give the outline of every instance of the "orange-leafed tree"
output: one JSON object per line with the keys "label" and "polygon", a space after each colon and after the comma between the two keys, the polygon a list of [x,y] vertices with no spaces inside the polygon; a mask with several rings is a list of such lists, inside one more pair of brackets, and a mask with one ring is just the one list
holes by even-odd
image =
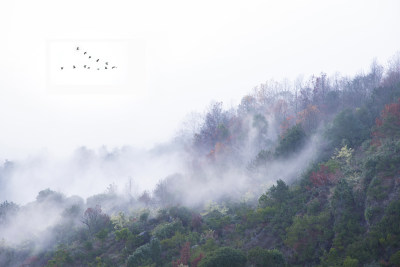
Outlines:
{"label": "orange-leafed tree", "polygon": [[308,105],[307,108],[299,112],[298,112],[297,116],[296,123],[301,124],[306,132],[309,132],[313,130],[318,126],[320,119],[320,112],[317,106],[315,105]]}

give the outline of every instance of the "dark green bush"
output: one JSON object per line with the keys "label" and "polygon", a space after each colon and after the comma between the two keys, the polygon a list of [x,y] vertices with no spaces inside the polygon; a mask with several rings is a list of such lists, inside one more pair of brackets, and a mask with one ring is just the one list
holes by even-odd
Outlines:
{"label": "dark green bush", "polygon": [[278,157],[286,157],[302,149],[305,143],[306,139],[306,134],[304,130],[301,125],[302,124],[297,124],[291,128],[287,131],[282,139],[281,138],[275,152]]}
{"label": "dark green bush", "polygon": [[251,249],[248,253],[248,259],[250,263],[257,267],[280,267],[285,266],[285,259],[283,255],[280,251],[275,249],[271,250],[263,249],[259,247],[258,247]]}
{"label": "dark green bush", "polygon": [[240,267],[245,266],[246,262],[246,258],[244,254],[244,253],[239,250],[228,247],[222,247],[206,255],[206,257],[200,262],[199,267]]}

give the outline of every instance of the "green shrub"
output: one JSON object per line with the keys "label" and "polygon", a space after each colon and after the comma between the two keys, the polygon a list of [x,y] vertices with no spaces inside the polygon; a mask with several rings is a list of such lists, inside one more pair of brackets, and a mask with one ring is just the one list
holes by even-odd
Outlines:
{"label": "green shrub", "polygon": [[263,248],[258,247],[251,249],[248,253],[248,259],[254,266],[259,267],[280,267],[285,266],[285,259],[283,255],[280,251],[275,249],[271,250],[261,249]]}
{"label": "green shrub", "polygon": [[206,257],[200,262],[199,267],[240,267],[245,266],[246,262],[246,258],[244,254],[244,253],[239,250],[228,247],[222,247],[206,255]]}
{"label": "green shrub", "polygon": [[171,209],[170,207],[169,213],[173,218],[181,220],[182,223],[185,227],[189,225],[192,219],[192,214],[188,208],[184,207],[172,207]]}
{"label": "green shrub", "polygon": [[391,256],[390,259],[389,263],[393,265],[394,266],[400,266],[400,250],[398,251]]}
{"label": "green shrub", "polygon": [[343,263],[343,267],[358,267],[359,265],[359,261],[357,259],[349,258],[351,257],[346,257]]}
{"label": "green shrub", "polygon": [[157,239],[153,239],[148,243],[136,249],[134,253],[129,256],[127,260],[127,267],[134,267],[144,265],[148,265],[152,263],[153,262],[158,264],[160,262],[161,250],[160,243]]}
{"label": "green shrub", "polygon": [[150,214],[149,210],[144,210],[141,214],[139,218],[140,222],[144,222],[143,223],[147,222],[148,218]]}
{"label": "green shrub", "polygon": [[176,221],[174,222],[161,224],[156,227],[153,231],[153,235],[159,239],[160,240],[161,240],[172,237],[177,231],[182,231],[183,227],[182,228],[182,224],[180,221]]}
{"label": "green shrub", "polygon": [[130,232],[128,228],[123,228],[120,230],[116,230],[115,233],[117,242],[118,241],[123,240],[127,240],[130,234]]}

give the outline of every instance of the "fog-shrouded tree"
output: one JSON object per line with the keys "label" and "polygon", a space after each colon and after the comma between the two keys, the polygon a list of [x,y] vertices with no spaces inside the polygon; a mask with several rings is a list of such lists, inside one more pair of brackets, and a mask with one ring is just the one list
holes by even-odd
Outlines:
{"label": "fog-shrouded tree", "polygon": [[111,222],[110,217],[106,214],[103,213],[101,208],[98,204],[93,208],[87,208],[82,218],[82,223],[86,225],[88,229],[91,234],[94,234],[107,227],[111,226]]}
{"label": "fog-shrouded tree", "polygon": [[4,201],[4,202],[0,204],[0,225],[3,225],[8,224],[12,217],[16,215],[19,209],[19,206],[16,204],[12,202]]}

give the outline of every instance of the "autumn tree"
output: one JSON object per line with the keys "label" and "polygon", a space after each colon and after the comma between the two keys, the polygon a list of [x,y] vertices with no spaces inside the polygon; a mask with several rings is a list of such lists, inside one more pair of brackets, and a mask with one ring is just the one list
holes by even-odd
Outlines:
{"label": "autumn tree", "polygon": [[389,104],[388,103],[385,107],[381,112],[380,117],[376,119],[376,126],[374,131],[372,134],[376,142],[379,139],[385,138],[398,139],[400,136],[400,99],[399,97],[398,102]]}
{"label": "autumn tree", "polygon": [[307,108],[297,113],[296,122],[297,124],[301,124],[303,127],[308,133],[316,129],[319,123],[320,119],[320,111],[316,105],[308,105]]}
{"label": "autumn tree", "polygon": [[329,170],[329,167],[323,164],[321,164],[318,171],[314,172],[312,172],[310,176],[310,180],[313,185],[317,187],[323,187],[321,186],[331,185],[336,179],[336,175]]}

